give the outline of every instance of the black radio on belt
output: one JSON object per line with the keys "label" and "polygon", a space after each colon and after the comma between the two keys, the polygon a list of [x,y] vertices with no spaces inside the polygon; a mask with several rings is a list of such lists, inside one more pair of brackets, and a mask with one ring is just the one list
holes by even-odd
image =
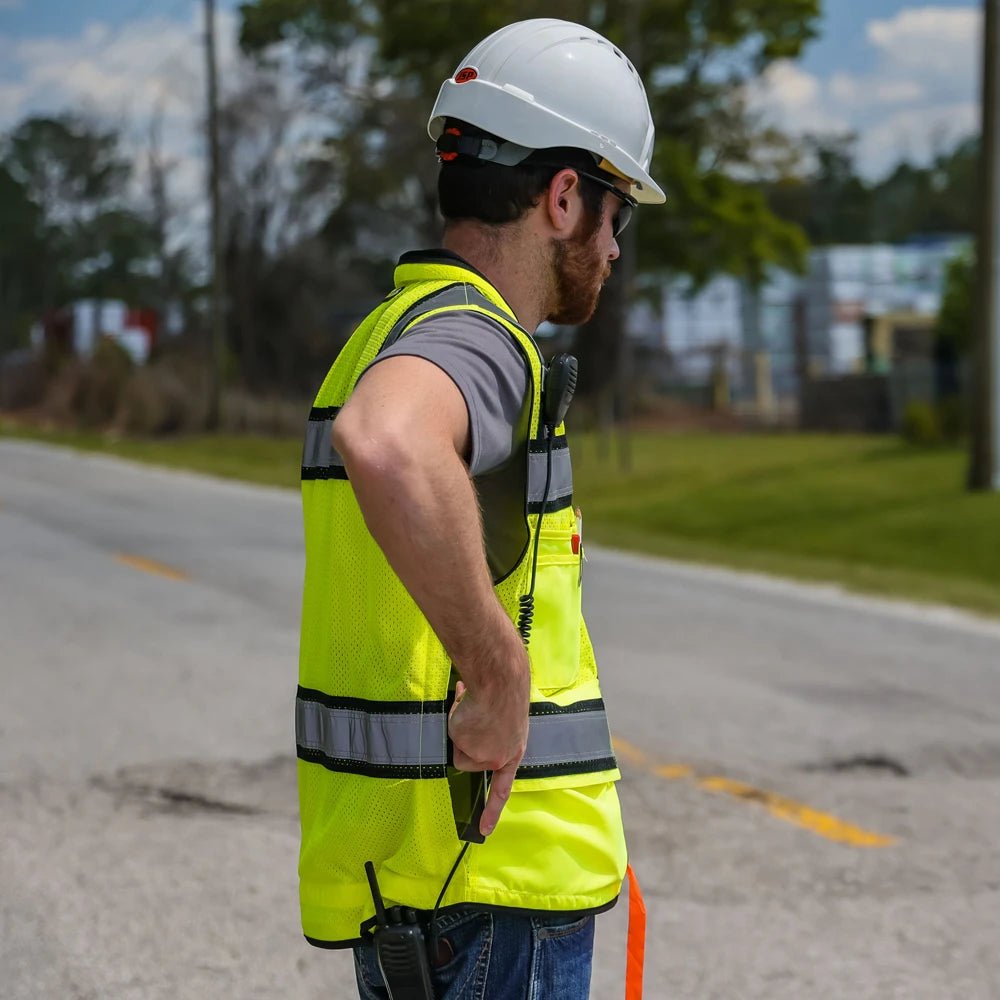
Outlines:
{"label": "black radio on belt", "polygon": [[434,1000],[425,939],[414,910],[397,906],[386,909],[377,882],[374,866],[369,860],[365,868],[375,906],[374,944],[380,969],[391,1000]]}

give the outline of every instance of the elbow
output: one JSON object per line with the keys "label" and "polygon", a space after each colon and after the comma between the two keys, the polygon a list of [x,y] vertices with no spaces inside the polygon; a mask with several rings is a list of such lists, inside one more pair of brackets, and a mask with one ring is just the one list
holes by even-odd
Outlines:
{"label": "elbow", "polygon": [[334,422],[331,434],[331,443],[343,462],[349,478],[354,481],[383,482],[396,478],[412,458],[411,451],[403,434],[388,427],[374,429],[363,427],[361,421],[353,418],[349,410],[343,410]]}

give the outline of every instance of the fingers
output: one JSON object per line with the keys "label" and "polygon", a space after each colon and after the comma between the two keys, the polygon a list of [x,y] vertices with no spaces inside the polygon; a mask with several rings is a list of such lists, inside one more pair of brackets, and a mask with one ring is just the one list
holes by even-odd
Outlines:
{"label": "fingers", "polygon": [[454,713],[457,708],[466,694],[466,686],[460,679],[456,683],[454,702],[449,712],[449,722]]}
{"label": "fingers", "polygon": [[[510,796],[517,769],[524,752],[526,739],[522,736],[519,745],[510,738],[515,734],[510,730],[504,731],[502,739],[496,739],[497,719],[493,716],[483,717],[483,709],[471,696],[460,712],[457,711],[469,692],[462,681],[457,681],[454,701],[449,712],[448,729],[452,750],[452,764],[458,771],[471,772],[492,771],[493,775],[487,799],[479,824],[480,833],[485,837],[492,833]],[[459,745],[463,744],[475,753],[474,758]],[[509,757],[512,752],[517,756]]]}
{"label": "fingers", "polygon": [[510,795],[519,762],[519,758],[507,764],[501,769],[494,772],[490,786],[487,802],[480,820],[480,832],[484,837],[492,833],[503,809]]}
{"label": "fingers", "polygon": [[488,769],[481,763],[477,761],[461,750],[457,745],[453,745],[453,766],[460,771],[467,771],[474,772]]}

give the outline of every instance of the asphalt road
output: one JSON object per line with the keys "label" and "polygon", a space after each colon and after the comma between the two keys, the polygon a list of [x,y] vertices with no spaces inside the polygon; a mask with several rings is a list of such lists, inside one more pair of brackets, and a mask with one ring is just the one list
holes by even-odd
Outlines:
{"label": "asphalt road", "polygon": [[[302,542],[297,495],[0,440],[0,998],[276,998],[346,1000],[354,996],[347,956],[311,950],[299,936],[295,889],[297,836],[291,720],[295,681]],[[586,569],[588,614],[624,771],[621,789],[633,859],[649,905],[646,998],[1000,998],[1000,625],[952,612],[844,596],[837,591],[591,550]],[[623,996],[625,904],[599,920],[593,998]]]}

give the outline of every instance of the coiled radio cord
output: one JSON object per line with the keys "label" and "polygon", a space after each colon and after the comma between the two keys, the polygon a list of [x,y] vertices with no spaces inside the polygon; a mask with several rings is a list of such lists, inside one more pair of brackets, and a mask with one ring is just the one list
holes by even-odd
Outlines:
{"label": "coiled radio cord", "polygon": [[517,630],[525,646],[529,645],[534,615],[534,596],[542,521],[544,517],[551,482],[554,430],[547,427],[546,472],[546,478],[534,540],[530,582],[528,592],[520,597]]}

